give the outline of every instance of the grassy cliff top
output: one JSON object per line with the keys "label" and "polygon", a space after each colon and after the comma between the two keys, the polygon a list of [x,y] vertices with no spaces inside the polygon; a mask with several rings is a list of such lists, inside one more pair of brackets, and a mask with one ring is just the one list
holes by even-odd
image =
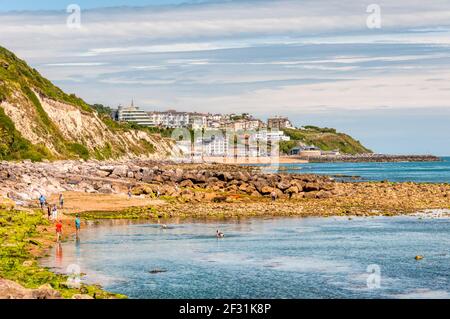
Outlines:
{"label": "grassy cliff top", "polygon": [[83,111],[92,112],[92,108],[86,103],[84,101],[73,94],[67,94],[53,84],[39,73],[36,69],[32,68],[24,61],[20,59],[12,52],[0,46],[0,101],[6,100],[15,90],[24,88],[25,87],[31,88],[43,95],[54,100],[80,107]]}
{"label": "grassy cliff top", "polygon": [[281,150],[286,152],[291,148],[296,146],[301,143],[308,145],[312,145],[317,147],[324,151],[338,150],[344,154],[353,154],[372,153],[372,151],[361,144],[361,142],[344,133],[341,133],[332,128],[321,128],[314,126],[306,126],[298,129],[285,129],[284,133],[291,138],[291,141],[282,143]]}

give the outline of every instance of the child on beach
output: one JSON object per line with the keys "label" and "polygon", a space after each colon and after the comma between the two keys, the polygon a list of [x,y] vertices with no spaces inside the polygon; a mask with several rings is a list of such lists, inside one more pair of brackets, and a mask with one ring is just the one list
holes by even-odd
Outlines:
{"label": "child on beach", "polygon": [[60,219],[56,224],[56,236],[57,234],[56,241],[59,242],[60,242],[62,235],[62,222]]}
{"label": "child on beach", "polygon": [[81,226],[81,221],[78,214],[77,213],[75,220],[76,236],[77,240],[79,237],[79,233]]}
{"label": "child on beach", "polygon": [[58,216],[58,213],[56,204],[54,204],[52,210],[52,218],[53,220],[57,220]]}

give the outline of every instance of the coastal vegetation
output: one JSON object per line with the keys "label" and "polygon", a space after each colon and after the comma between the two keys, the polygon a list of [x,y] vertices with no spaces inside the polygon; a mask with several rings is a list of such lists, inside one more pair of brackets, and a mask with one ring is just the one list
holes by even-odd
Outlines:
{"label": "coastal vegetation", "polygon": [[101,160],[125,157],[151,156],[155,155],[164,156],[172,151],[173,144],[169,138],[172,131],[158,128],[152,129],[146,128],[130,123],[118,123],[112,120],[110,116],[111,111],[109,107],[98,104],[90,105],[73,94],[67,94],[43,77],[40,73],[7,49],[0,46],[0,160],[16,160],[29,159],[33,161],[71,159],[97,159]]}
{"label": "coastal vegetation", "polygon": [[3,109],[0,106],[0,160],[11,160],[30,159],[33,161],[40,161],[45,158],[52,159],[52,154],[44,144],[33,144],[27,140],[17,131],[13,122],[5,113]]}
{"label": "coastal vegetation", "polygon": [[80,107],[83,111],[92,112],[92,108],[80,98],[73,94],[67,94],[44,77],[35,69],[28,66],[26,62],[20,59],[14,54],[8,50],[0,46],[0,83],[2,83],[0,87],[0,101],[4,100],[7,96],[11,96],[19,83],[23,87],[27,86],[32,87],[42,94],[52,99],[74,105]]}
{"label": "coastal vegetation", "polygon": [[[0,278],[11,280],[19,284],[28,289],[38,289],[44,285],[49,288],[45,289],[48,295],[54,290],[63,298],[71,298],[77,295],[83,295],[100,299],[109,298],[123,298],[124,296],[110,293],[103,291],[100,286],[80,284],[79,288],[72,287],[68,282],[68,276],[53,273],[49,269],[39,266],[39,257],[44,255],[54,240],[54,234],[49,230],[54,228],[47,220],[43,218],[41,212],[37,211],[23,211],[0,209]],[[43,294],[42,298],[50,297]],[[55,295],[54,291],[51,296]]]}
{"label": "coastal vegetation", "polygon": [[285,134],[291,138],[291,141],[283,142],[280,143],[280,150],[286,153],[293,147],[297,146],[298,144],[302,144],[317,147],[324,151],[332,151],[337,150],[343,154],[355,154],[372,153],[372,151],[361,144],[361,142],[344,133],[341,133],[332,128],[321,128],[314,126],[303,126],[305,127],[295,129],[291,128],[287,128],[283,130]]}

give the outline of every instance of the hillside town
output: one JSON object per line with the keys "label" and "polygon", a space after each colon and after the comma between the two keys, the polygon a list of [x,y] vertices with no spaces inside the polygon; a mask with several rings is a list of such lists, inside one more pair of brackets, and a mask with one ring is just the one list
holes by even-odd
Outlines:
{"label": "hillside town", "polygon": [[[186,155],[188,153],[194,156],[209,156],[213,157],[228,156],[232,153],[236,157],[264,157],[271,156],[270,152],[281,142],[290,141],[290,137],[283,132],[284,129],[295,128],[287,117],[278,116],[270,118],[265,122],[247,113],[239,114],[219,114],[191,112],[182,112],[171,110],[161,112],[155,111],[145,111],[136,106],[133,101],[128,107],[120,106],[111,113],[114,121],[135,123],[141,126],[177,129],[203,130],[203,135],[194,137],[194,147],[192,147],[191,138],[176,142]],[[320,149],[306,145],[297,145],[293,151],[297,156],[299,152],[311,152],[319,155]],[[233,148],[230,144],[235,135],[243,142]]]}
{"label": "hillside town", "polygon": [[174,110],[169,110],[160,112],[156,111],[145,111],[136,106],[132,100],[130,106],[120,106],[112,112],[113,119],[117,121],[123,121],[135,123],[142,126],[172,128],[203,129],[207,128],[218,129],[249,130],[267,129],[274,130],[276,129],[281,130],[287,128],[295,128],[287,117],[276,116],[268,119],[267,123],[255,118],[251,115],[247,113],[239,114],[219,114],[191,112],[181,112]]}

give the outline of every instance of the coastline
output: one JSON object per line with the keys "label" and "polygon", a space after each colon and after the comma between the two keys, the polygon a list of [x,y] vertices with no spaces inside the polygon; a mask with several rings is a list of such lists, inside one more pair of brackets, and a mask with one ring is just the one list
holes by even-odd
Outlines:
{"label": "coastline", "polygon": [[300,160],[306,160],[311,163],[339,162],[359,163],[368,162],[394,162],[434,162],[441,161],[440,157],[432,155],[399,155],[377,154],[367,154],[363,154],[349,155],[345,154],[337,155],[306,156],[305,157],[299,156],[293,156]]}
{"label": "coastline", "polygon": [[[46,219],[40,210],[16,210],[10,207],[6,208],[0,204],[1,237],[0,242],[2,249],[0,263],[0,299],[121,299],[126,296],[105,291],[98,285],[87,285],[82,283],[78,286],[71,286],[68,275],[54,273],[49,269],[40,265],[40,259],[48,254],[50,250],[56,245],[55,240],[54,225]],[[63,242],[69,240],[74,234],[73,218],[62,215],[63,227]]]}
{"label": "coastline", "polygon": [[[350,219],[354,216],[390,216],[414,214],[430,209],[450,209],[450,184],[446,183],[342,182],[334,181],[328,177],[309,174],[264,174],[254,167],[246,167],[224,164],[181,164],[144,162],[101,163],[65,162],[62,166],[67,167],[67,176],[59,172],[52,176],[53,188],[46,190],[52,194],[48,197],[49,203],[56,203],[59,191],[56,181],[65,189],[65,209],[61,210],[64,227],[64,238],[72,238],[74,229],[74,214],[79,213],[83,220],[102,220],[106,219],[143,220],[153,223],[170,219],[214,221],[228,219],[275,217],[319,217],[342,216]],[[39,266],[39,257],[45,255],[54,243],[54,226],[46,220],[36,206],[36,200],[20,202],[27,207],[14,210],[14,203],[9,199],[5,205],[0,205],[0,211],[8,219],[17,214],[31,217],[38,225],[30,238],[25,237],[13,244],[24,246],[25,256],[16,259],[17,272],[5,274],[3,267],[1,277],[16,281],[26,289],[40,291],[42,285],[48,284],[44,290],[49,298],[56,289],[60,297],[71,298],[124,298],[104,291],[98,286],[86,286],[81,290],[72,290],[63,285],[68,276],[56,274]],[[56,167],[29,164],[26,168],[27,177],[23,189],[33,182],[34,176],[41,177],[43,167]],[[35,278],[37,273],[46,278],[29,283],[24,278]],[[5,185],[13,185],[18,193],[20,184],[15,178]],[[126,195],[129,184],[133,193],[131,199]],[[278,195],[273,201],[270,195],[274,192]]]}

